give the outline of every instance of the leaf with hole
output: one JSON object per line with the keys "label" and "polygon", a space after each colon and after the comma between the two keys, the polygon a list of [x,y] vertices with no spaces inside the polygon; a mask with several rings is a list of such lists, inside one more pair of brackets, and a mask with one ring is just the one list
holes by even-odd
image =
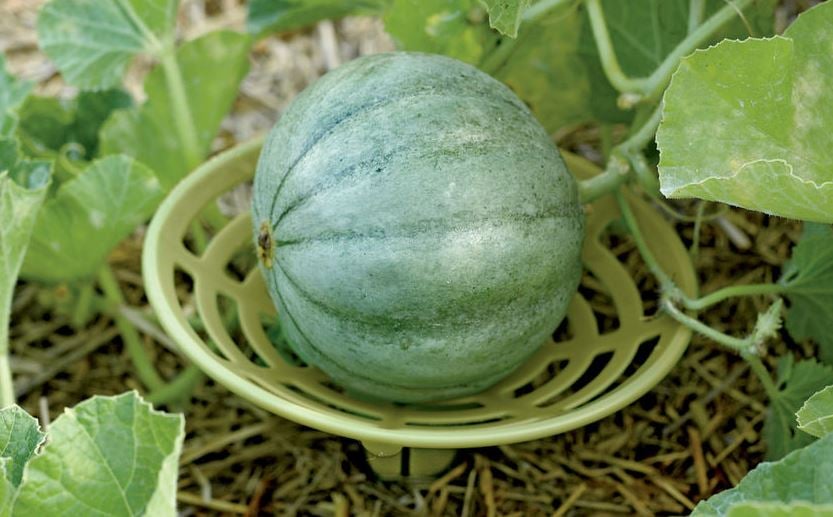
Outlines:
{"label": "leaf with hole", "polygon": [[656,139],[661,150],[660,175],[662,193],[670,197],[697,197],[791,218],[833,223],[833,170],[829,166],[829,152],[833,142],[833,117],[827,107],[833,103],[833,91],[826,86],[833,78],[833,53],[828,51],[833,42],[833,3],[823,3],[801,14],[781,37],[724,42],[706,51],[698,52],[682,61],[665,96],[663,118]]}
{"label": "leaf with hole", "polygon": [[127,67],[134,57],[140,54],[150,54],[158,57],[172,46],[178,0],[111,0],[104,2],[96,0],[50,0],[40,10],[37,23],[38,41],[41,49],[53,60],[67,82],[78,87],[88,89],[110,88],[120,83]]}

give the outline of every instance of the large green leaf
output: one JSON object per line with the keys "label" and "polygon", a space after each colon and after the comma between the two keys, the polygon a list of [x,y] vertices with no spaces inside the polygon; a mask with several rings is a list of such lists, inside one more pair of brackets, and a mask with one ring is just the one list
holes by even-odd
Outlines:
{"label": "large green leaf", "polygon": [[110,0],[103,2],[99,0],[51,0],[42,7],[38,17],[37,28],[39,45],[54,62],[68,83],[82,88],[93,89],[113,87],[120,83],[127,66],[136,55],[144,53],[159,55],[172,45],[178,0]]}
{"label": "large green leaf", "polygon": [[796,414],[799,425],[799,429],[816,437],[820,437],[826,434],[833,433],[833,385],[830,385],[810,397],[798,411]]}
{"label": "large green leaf", "polygon": [[802,502],[784,503],[762,502],[743,502],[735,505],[731,507],[728,513],[728,517],[833,517],[833,504],[825,505],[818,505]]}
{"label": "large green leaf", "polygon": [[785,266],[779,282],[784,288],[784,293],[790,301],[790,308],[786,317],[786,327],[792,337],[797,340],[812,339],[819,343],[821,360],[833,365],[833,334],[830,330],[833,326],[833,232],[829,227],[819,226],[809,231],[805,230],[800,241],[793,249],[791,259]]}
{"label": "large green leaf", "polygon": [[50,516],[55,515],[78,516],[94,515],[121,516],[176,516],[175,497],[178,462],[184,434],[184,422],[181,415],[170,415],[155,411],[133,391],[119,396],[107,397],[96,396],[66,411],[49,426],[47,442],[41,454],[29,461],[14,503],[13,516]]}
{"label": "large green leaf", "polygon": [[833,90],[827,86],[833,79],[833,3],[827,2],[806,11],[787,29],[784,36],[765,40],[726,41],[706,51],[696,53],[683,61],[666,93],[662,123],[656,138],[661,151],[660,174],[662,192],[668,197],[694,197],[723,202],[780,216],[814,221],[833,222],[833,172],[828,158],[833,142],[833,115],[829,108],[833,103]]}
{"label": "large green leaf", "polygon": [[395,41],[400,49],[443,54],[473,64],[478,64],[484,56],[485,49],[492,48],[497,40],[497,33],[491,30],[485,21],[485,13],[479,0],[391,0],[384,14],[385,28]]}
{"label": "large green leaf", "polygon": [[3,477],[15,487],[19,486],[23,475],[24,468],[29,460],[33,457],[44,438],[37,421],[17,405],[0,409],[0,459],[4,459],[2,465]]}
{"label": "large green leaf", "polygon": [[104,158],[94,162],[77,177],[61,185],[54,196],[45,203],[38,217],[29,249],[21,273],[25,277],[45,281],[58,281],[92,277],[104,263],[111,250],[141,223],[148,218],[161,200],[163,192],[153,172],[143,165],[126,156],[118,155]]}
{"label": "large green leaf", "polygon": [[799,502],[827,505],[833,504],[833,433],[807,446],[790,454],[777,462],[766,462],[759,465],[742,479],[735,488],[722,492],[698,504],[693,513],[694,517],[727,515],[733,506],[755,501],[788,503]]}
{"label": "large green leaf", "polygon": [[5,139],[0,139],[0,222],[0,299],[0,354],[7,353],[9,318],[13,293],[39,209],[44,199],[49,179],[49,167],[44,171],[39,168],[22,165],[18,160],[16,143]]}
{"label": "large green leaf", "polygon": [[518,29],[522,20],[523,11],[529,6],[530,0],[479,0],[485,5],[489,15],[490,26],[503,34],[515,38],[518,33]]}
{"label": "large green leaf", "polygon": [[[512,52],[496,70],[496,75],[514,89],[531,107],[546,128],[552,132],[564,127],[591,121],[605,123],[628,122],[633,116],[633,112],[620,109],[617,103],[619,93],[609,82],[603,70],[588,18],[581,2],[551,10],[536,22],[522,26]],[[633,77],[645,77],[652,73],[688,34],[690,0],[603,0],[602,5],[612,42],[619,62],[626,75]],[[724,37],[746,37],[751,32],[758,35],[771,33],[774,0],[758,0],[743,12],[749,26],[738,17],[724,26],[704,47]],[[724,0],[708,0],[702,4],[704,19],[726,6]]]}
{"label": "large green leaf", "polygon": [[98,131],[104,122],[114,110],[132,106],[132,99],[126,92],[116,89],[97,91],[82,91],[77,97],[70,99],[61,99],[50,97],[30,96],[19,109],[20,121],[17,134],[21,141],[24,153],[30,156],[55,160],[55,179],[59,183],[75,175],[78,169],[86,166],[88,161],[93,159],[98,151]]}
{"label": "large green leaf", "polygon": [[[184,44],[177,50],[176,58],[182,73],[188,110],[196,128],[196,137],[201,156],[206,156],[222,122],[237,95],[240,82],[248,70],[248,53],[250,38],[246,35],[229,31],[216,31]],[[189,163],[177,130],[176,110],[173,104],[177,102],[167,84],[163,70],[157,66],[149,74],[145,82],[145,90],[148,100],[140,107],[115,112],[104,125],[101,131],[101,151],[104,155],[121,153],[133,156],[153,169],[165,189],[170,189],[196,165]]]}
{"label": "large green leaf", "polygon": [[29,94],[33,86],[32,82],[19,80],[8,72],[5,62],[5,57],[0,52],[0,117],[9,111],[17,108]]}
{"label": "large green leaf", "polygon": [[269,32],[278,32],[290,30],[312,24],[323,19],[337,18],[353,14],[376,14],[380,12],[386,0],[250,0],[247,21],[247,29],[251,34],[260,35]]}
{"label": "large green leaf", "polygon": [[833,383],[833,367],[822,365],[813,360],[805,360],[795,363],[792,357],[788,355],[780,359],[778,365],[778,395],[770,401],[769,413],[764,423],[763,434],[767,447],[767,459],[775,460],[810,443],[813,437],[797,429],[796,413],[808,398],[818,391]]}

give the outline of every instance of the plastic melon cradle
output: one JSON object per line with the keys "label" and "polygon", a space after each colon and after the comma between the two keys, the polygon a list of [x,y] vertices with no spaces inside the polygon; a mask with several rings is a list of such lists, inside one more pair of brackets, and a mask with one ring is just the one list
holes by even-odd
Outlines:
{"label": "plastic melon cradle", "polygon": [[[148,297],[162,324],[184,354],[216,381],[248,401],[277,415],[317,429],[362,441],[373,470],[384,479],[431,477],[450,465],[458,448],[492,446],[532,440],[572,430],[612,414],[650,390],[675,365],[692,337],[689,330],[666,317],[646,316],[642,298],[627,269],[600,241],[606,227],[620,217],[611,195],[597,201],[589,208],[583,258],[585,275],[591,274],[601,290],[612,299],[619,325],[615,330],[600,334],[594,310],[580,293],[573,298],[567,317],[567,339],[558,341],[549,340],[527,363],[497,385],[477,395],[433,404],[405,405],[371,403],[349,397],[317,369],[298,364],[279,351],[267,336],[267,328],[275,322],[275,311],[256,263],[249,213],[238,215],[211,237],[204,252],[198,256],[184,245],[187,233],[207,205],[252,178],[262,141],[258,139],[231,149],[204,164],[176,187],[157,212],[147,234],[142,260]],[[686,292],[694,295],[695,277],[688,254],[672,228],[640,200],[628,195],[628,201],[662,265]],[[582,159],[564,152],[567,167],[580,179],[594,175],[599,169]],[[251,268],[243,275],[232,273],[229,264],[242,262]]]}

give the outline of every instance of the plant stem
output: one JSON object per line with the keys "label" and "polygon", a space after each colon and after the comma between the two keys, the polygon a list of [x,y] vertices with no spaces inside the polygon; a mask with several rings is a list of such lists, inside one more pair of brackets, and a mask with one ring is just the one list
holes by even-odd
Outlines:
{"label": "plant stem", "polygon": [[171,96],[171,107],[174,117],[175,128],[182,146],[182,151],[185,157],[186,166],[189,172],[200,164],[202,157],[202,153],[200,149],[196,126],[188,102],[184,82],[179,65],[176,59],[174,47],[170,46],[163,51],[160,56],[161,64],[169,92]]}
{"label": "plant stem", "polygon": [[742,339],[730,336],[717,330],[682,312],[668,299],[664,298],[661,303],[663,312],[675,320],[689,328],[720,344],[732,349],[738,352],[745,353],[751,349],[753,345],[748,339]]}
{"label": "plant stem", "polygon": [[705,4],[704,0],[690,0],[689,8],[688,29],[688,34],[692,33],[700,26],[704,12]]}
{"label": "plant stem", "polygon": [[[10,357],[8,351],[8,342],[6,342],[6,353],[0,353],[0,409],[13,405],[16,401],[15,397],[11,371],[9,360]],[[0,339],[7,339],[7,336],[0,336]]]}
{"label": "plant stem", "polygon": [[737,285],[723,288],[697,299],[683,298],[683,304],[687,309],[694,310],[702,310],[731,297],[742,296],[749,296],[769,294],[779,294],[785,291],[784,285],[768,284],[759,284]]}
{"label": "plant stem", "polygon": [[[165,383],[158,373],[147,355],[138,332],[129,321],[116,311],[112,316],[120,333],[126,349],[136,370],[137,377],[146,387],[150,391],[158,390],[163,387]],[[115,306],[125,305],[125,300],[116,278],[108,264],[99,271],[98,280],[107,301]]]}
{"label": "plant stem", "polygon": [[94,284],[90,281],[82,283],[79,289],[78,297],[73,308],[70,320],[72,326],[77,329],[85,325],[89,320],[91,316],[92,303],[94,298]]}
{"label": "plant stem", "polygon": [[640,78],[636,79],[628,77],[621,68],[612,43],[600,0],[586,0],[587,9],[593,35],[599,54],[604,72],[611,84],[619,91],[623,93],[642,92],[647,89],[648,78]]}
{"label": "plant stem", "polygon": [[[0,409],[13,405],[16,401],[15,397],[9,360],[10,352],[10,317],[15,281],[11,280],[8,284],[0,286],[4,290],[8,289],[8,296],[0,296]],[[0,285],[9,279],[0,279]],[[16,279],[16,274],[11,278]]]}
{"label": "plant stem", "polygon": [[727,4],[686,36],[664,59],[654,72],[649,77],[637,78],[628,77],[622,69],[614,50],[601,5],[600,0],[587,0],[588,13],[594,38],[600,57],[603,69],[611,84],[624,95],[633,96],[649,101],[658,99],[666,87],[680,60],[710,39],[719,28],[745,9],[754,0],[726,0]]}
{"label": "plant stem", "polygon": [[629,230],[639,252],[652,274],[658,279],[662,292],[666,294],[676,293],[678,290],[672,280],[664,271],[661,267],[648,246],[640,230],[637,222],[627,202],[621,192],[615,192],[615,197],[626,226]]}
{"label": "plant stem", "polygon": [[749,6],[753,0],[726,0],[726,5],[709,18],[677,45],[652,74],[648,80],[648,87],[645,93],[647,98],[654,100],[660,97],[669,82],[681,59],[695,50],[712,37],[715,32]]}
{"label": "plant stem", "polygon": [[761,360],[757,355],[749,353],[745,353],[741,355],[749,364],[752,370],[761,382],[770,400],[777,400],[779,397],[779,391],[768,371]]}
{"label": "plant stem", "polygon": [[146,398],[150,402],[155,405],[160,404],[165,404],[183,399],[190,395],[193,390],[204,378],[204,374],[194,365],[190,365],[173,380],[165,385],[151,392]]}
{"label": "plant stem", "polygon": [[[639,152],[652,140],[661,119],[661,109],[658,105],[654,110],[649,118],[623,142],[612,149],[611,156],[603,173],[586,180],[579,182],[579,192],[582,203],[588,203],[614,191],[629,179],[631,169],[630,162],[633,154]],[[653,190],[649,179],[642,179],[643,186],[649,193]]]}

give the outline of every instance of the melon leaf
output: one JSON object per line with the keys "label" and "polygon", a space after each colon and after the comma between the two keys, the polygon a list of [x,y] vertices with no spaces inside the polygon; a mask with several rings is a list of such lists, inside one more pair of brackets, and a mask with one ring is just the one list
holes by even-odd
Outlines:
{"label": "melon leaf", "polygon": [[830,385],[810,397],[799,410],[796,415],[799,423],[798,427],[803,431],[818,437],[822,436],[829,433],[833,433],[833,385]]}
{"label": "melon leaf", "polygon": [[728,512],[728,517],[833,517],[833,504],[820,505],[802,502],[783,503],[763,502],[745,502],[732,506]]}
{"label": "melon leaf", "polygon": [[484,56],[485,50],[493,47],[498,35],[489,28],[483,8],[478,0],[392,0],[385,11],[384,20],[386,30],[393,38],[400,49],[444,54],[471,64],[478,64]]}
{"label": "melon leaf", "polygon": [[829,226],[817,225],[806,225],[804,233],[799,242],[793,249],[791,259],[785,264],[782,276],[779,280],[784,289],[784,294],[790,301],[790,308],[786,317],[786,328],[795,340],[813,339],[820,345],[820,359],[829,364],[833,364],[833,334],[829,331],[833,326],[833,232]]}
{"label": "melon leaf", "polygon": [[778,360],[778,372],[777,379],[778,395],[770,401],[769,413],[764,422],[763,435],[767,445],[767,460],[776,460],[795,450],[804,446],[813,441],[813,437],[798,430],[795,415],[802,405],[810,396],[833,382],[833,367],[823,365],[811,359],[795,362],[790,354]]}
{"label": "melon leaf", "polygon": [[346,0],[250,0],[247,18],[247,29],[249,33],[259,36],[269,32],[280,32],[294,29],[312,24],[323,19],[336,18],[356,14],[376,14],[381,11],[385,0],[360,0],[356,1]]}
{"label": "melon leaf", "polygon": [[[25,153],[30,156],[54,159],[61,156],[72,161],[90,161],[96,156],[98,149],[98,131],[105,121],[114,110],[132,106],[132,98],[120,88],[98,91],[83,91],[74,99],[60,99],[52,97],[30,96],[19,110],[19,120],[18,137]],[[63,160],[57,160],[56,167],[59,172],[73,173],[63,171]]]}
{"label": "melon leaf", "polygon": [[823,3],[801,14],[780,38],[725,41],[706,51],[699,51],[682,61],[665,96],[663,119],[657,135],[661,156],[659,167],[662,192],[669,197],[697,197],[791,218],[833,223],[833,170],[829,166],[829,151],[833,143],[833,121],[827,108],[833,101],[833,92],[825,86],[833,79],[833,55],[828,50],[833,42],[833,3]]}
{"label": "melon leaf", "polygon": [[174,516],[176,512],[175,499],[178,462],[184,435],[184,421],[181,415],[171,415],[156,411],[134,391],[111,397],[95,396],[67,410],[52,423],[47,430],[47,441],[42,451],[27,463],[13,505],[12,516],[40,515],[98,515],[131,516],[135,515]]}
{"label": "melon leaf", "polygon": [[17,108],[29,94],[33,86],[32,82],[19,80],[7,71],[4,54],[0,53],[0,116],[8,112]]}
{"label": "melon leaf", "polygon": [[791,453],[779,461],[761,463],[741,480],[735,488],[727,490],[699,503],[691,515],[695,517],[728,515],[733,506],[757,502],[791,503],[800,502],[804,504],[833,505],[833,484],[829,483],[833,476],[833,434],[829,434],[804,448]]}
{"label": "melon leaf", "polygon": [[128,65],[136,55],[143,54],[160,55],[173,40],[178,0],[112,0],[105,2],[90,0],[51,0],[41,8],[37,24],[38,40],[41,48],[54,62],[68,83],[86,89],[110,88],[119,84]]}
{"label": "melon leaf", "polygon": [[21,273],[24,277],[47,281],[57,281],[92,277],[105,261],[112,248],[150,216],[162,198],[163,192],[159,183],[151,170],[127,156],[120,155],[107,157],[94,162],[77,177],[62,184],[53,197],[46,202],[37,218],[29,249]]}
{"label": "melon leaf", "polygon": [[[248,52],[251,40],[247,35],[229,31],[216,31],[181,45],[176,52],[176,59],[184,79],[188,107],[196,129],[201,155],[206,156],[222,122],[237,95],[240,82],[248,70]],[[175,120],[174,98],[166,82],[163,70],[157,66],[147,76],[144,89],[148,99],[142,106],[115,112],[102,127],[100,147],[103,155],[123,153],[136,158],[153,169],[167,191],[198,164],[188,164]]]}
{"label": "melon leaf", "polygon": [[4,460],[2,466],[3,477],[15,487],[19,486],[22,478],[25,465],[33,457],[44,438],[36,419],[31,416],[18,406],[14,405],[0,410],[0,458]]}
{"label": "melon leaf", "polygon": [[[552,10],[536,22],[522,25],[513,52],[495,74],[508,84],[528,103],[547,129],[553,132],[563,127],[592,121],[607,123],[627,122],[633,118],[633,112],[620,109],[616,103],[620,93],[611,86],[603,70],[590,25],[582,5],[579,3]],[[649,76],[665,58],[687,35],[690,11],[690,0],[632,0],[628,2],[604,0],[602,4],[611,39],[624,72],[631,77]],[[738,17],[721,29],[710,43],[725,37],[746,37],[752,34],[767,35],[772,32],[774,4],[773,0],[763,0],[754,3],[743,12],[749,26]],[[709,0],[704,3],[703,20],[726,5],[723,0]]]}
{"label": "melon leaf", "polygon": [[517,37],[518,31],[523,13],[528,6],[530,2],[529,0],[479,0],[485,5],[489,15],[490,26],[503,34],[514,38]]}

